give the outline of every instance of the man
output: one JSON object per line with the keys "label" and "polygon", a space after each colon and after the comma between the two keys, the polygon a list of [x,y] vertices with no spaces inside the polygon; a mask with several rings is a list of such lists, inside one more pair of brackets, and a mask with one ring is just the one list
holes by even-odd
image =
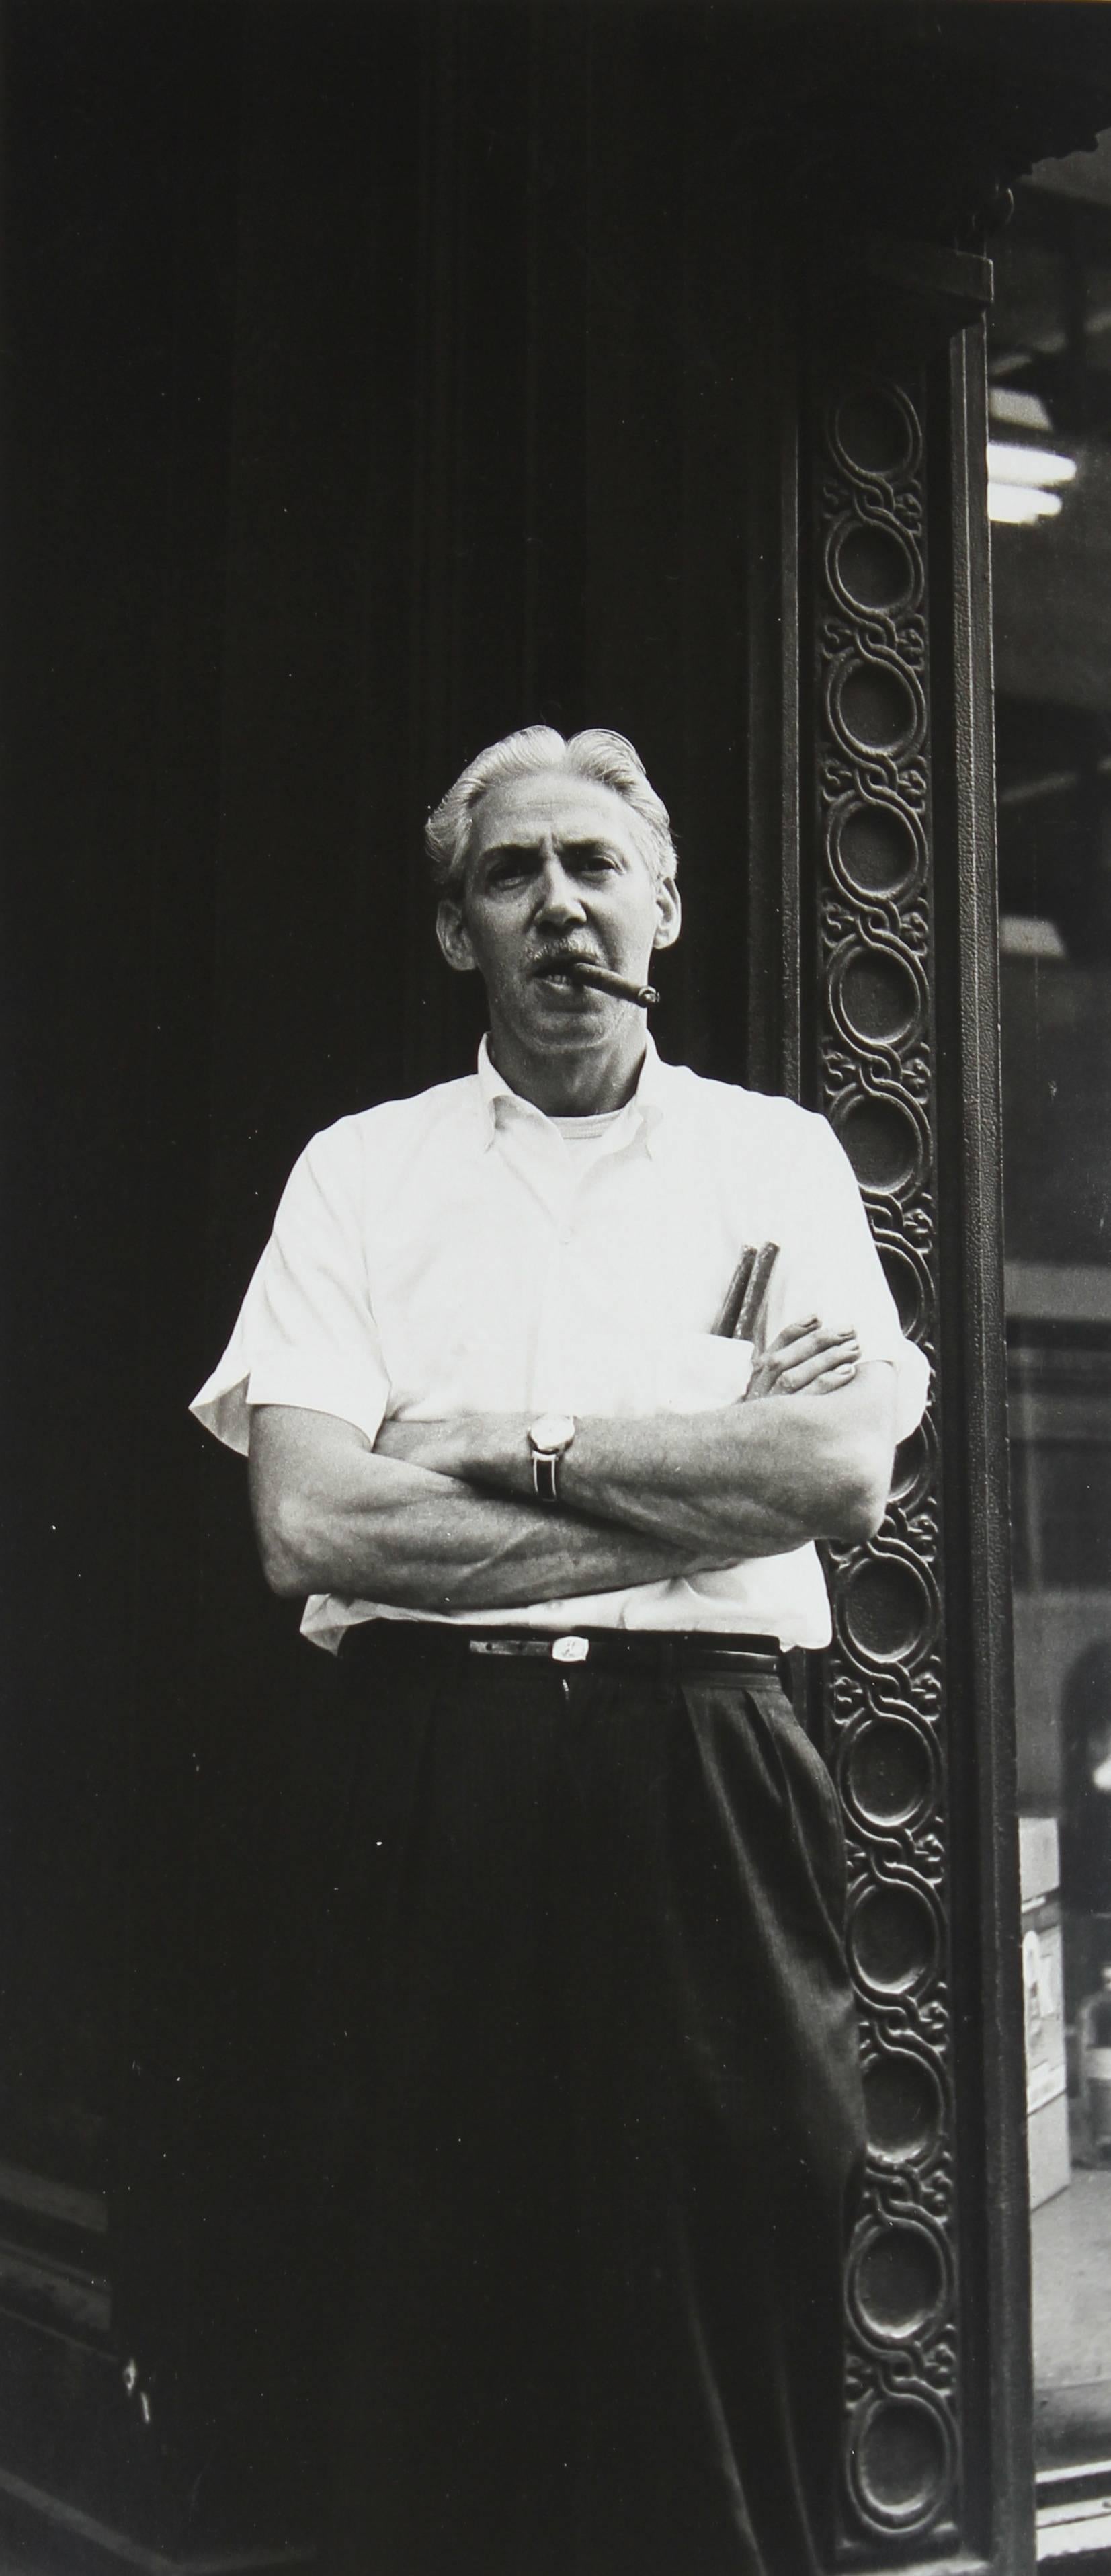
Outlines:
{"label": "man", "polygon": [[[843,1852],[833,1786],[782,1694],[776,1657],[829,1639],[816,1539],[863,1540],[883,1517],[895,1440],[919,1418],[925,1366],[902,1341],[851,1173],[827,1125],[803,1111],[660,1063],[638,1004],[579,975],[597,966],[635,992],[681,924],[670,822],[634,751],[620,736],[532,727],[472,761],[427,827],[447,965],[483,976],[490,1018],[476,1076],[344,1120],[311,1143],[293,1174],[224,1361],[195,1402],[202,1419],[248,1455],[265,1574],[278,1593],[308,1597],[305,1633],[340,1652],[366,1707],[365,1882],[375,1925],[356,2042],[371,2064],[355,2338],[344,2362],[328,2576],[814,2576],[832,2499],[840,2400],[842,2251],[863,2153],[854,2014],[842,1956]],[[756,1346],[716,1329],[742,1246],[777,1246]]]}

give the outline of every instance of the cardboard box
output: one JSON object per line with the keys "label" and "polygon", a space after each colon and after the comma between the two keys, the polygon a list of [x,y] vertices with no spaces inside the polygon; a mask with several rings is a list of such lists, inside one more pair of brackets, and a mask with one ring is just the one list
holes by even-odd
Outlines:
{"label": "cardboard box", "polygon": [[1068,2184],[1071,2172],[1068,2129],[1061,1931],[1057,1890],[1059,1875],[1057,1825],[1053,1817],[1020,1818],[1020,1864],[1022,1899],[1022,1953],[1025,2012],[1026,2087],[1031,2207],[1035,2207]]}

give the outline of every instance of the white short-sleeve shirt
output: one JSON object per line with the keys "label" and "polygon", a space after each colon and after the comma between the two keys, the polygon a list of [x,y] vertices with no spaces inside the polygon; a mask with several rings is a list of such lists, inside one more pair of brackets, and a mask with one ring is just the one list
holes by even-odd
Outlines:
{"label": "white short-sleeve shirt", "polygon": [[[740,1399],[751,1375],[751,1347],[712,1332],[743,1245],[777,1244],[762,1337],[812,1313],[831,1325],[855,1327],[864,1357],[894,1367],[898,1438],[920,1420],[929,1381],[924,1353],[904,1340],[849,1163],[826,1121],[783,1099],[766,1097],[661,1062],[650,1038],[635,1098],[583,1150],[500,1079],[483,1042],[476,1075],[344,1119],[313,1138],[295,1166],[224,1356],[191,1408],[219,1438],[246,1454],[251,1406],[300,1406],[341,1417],[373,1442],[384,1418],[437,1419],[483,1411],[619,1416],[712,1409]],[[810,1545],[708,1574],[481,1614],[481,1624],[556,1631],[590,1626],[776,1634],[784,1647],[828,1642],[829,1608],[817,1553]],[[314,1595],[302,1623],[312,1641],[336,1650],[347,1625],[373,1617],[429,1617],[369,1601]]]}

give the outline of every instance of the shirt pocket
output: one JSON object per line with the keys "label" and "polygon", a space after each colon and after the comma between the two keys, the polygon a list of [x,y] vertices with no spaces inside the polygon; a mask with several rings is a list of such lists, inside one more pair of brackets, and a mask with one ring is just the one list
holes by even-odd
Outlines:
{"label": "shirt pocket", "polygon": [[683,1414],[724,1408],[744,1398],[752,1375],[753,1344],[712,1334],[687,1330],[676,1333],[658,1346],[656,1357],[656,1410]]}

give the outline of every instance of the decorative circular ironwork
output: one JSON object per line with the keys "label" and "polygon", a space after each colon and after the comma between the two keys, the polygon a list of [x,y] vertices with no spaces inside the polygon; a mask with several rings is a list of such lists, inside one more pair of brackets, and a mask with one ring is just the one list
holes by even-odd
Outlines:
{"label": "decorative circular ironwork", "polygon": [[916,601],[920,587],[916,565],[906,541],[895,524],[876,520],[865,522],[850,520],[833,535],[830,552],[830,568],[833,581],[848,607],[874,613],[896,614]]}
{"label": "decorative circular ironwork", "polygon": [[851,472],[874,477],[893,477],[905,474],[914,463],[918,441],[915,414],[896,388],[872,382],[854,387],[836,404],[831,423],[831,443],[838,461]]}
{"label": "decorative circular ironwork", "polygon": [[829,968],[829,996],[831,1008],[849,1044],[866,1051],[874,1048],[895,1049],[918,1036],[924,1015],[925,998],[915,961],[893,941],[872,940],[847,940]]}
{"label": "decorative circular ironwork", "polygon": [[934,1606],[930,1583],[913,1555],[894,1545],[877,1545],[870,1553],[862,1554],[852,1566],[841,1588],[839,1605],[842,1630],[853,1652],[872,1668],[906,1668],[930,1642],[934,1626]]}
{"label": "decorative circular ironwork", "polygon": [[905,1507],[919,1500],[927,1487],[934,1465],[932,1446],[921,1426],[896,1447],[889,1507]]}
{"label": "decorative circular ironwork", "polygon": [[882,2533],[920,2531],[935,2519],[951,2485],[954,2445],[950,2427],[938,2404],[924,2391],[878,2397],[860,2408],[850,2445],[849,2470],[855,2500],[864,2520]]}
{"label": "decorative circular ironwork", "polygon": [[835,817],[831,833],[831,859],[847,893],[867,901],[879,898],[895,904],[905,898],[918,883],[922,855],[912,820],[899,804],[871,798],[848,802]]}
{"label": "decorative circular ironwork", "polygon": [[857,2240],[849,2277],[849,2293],[858,2323],[867,2335],[881,2345],[902,2344],[920,2337],[942,2310],[948,2286],[942,2253],[936,2236],[918,2221],[901,2219],[876,2226]]}
{"label": "decorative circular ironwork", "polygon": [[927,1897],[912,1883],[884,1883],[866,1886],[852,1910],[849,1937],[851,1958],[862,1983],[874,1995],[886,1998],[901,1995],[918,1986],[937,1966],[937,1926]]}
{"label": "decorative circular ironwork", "polygon": [[937,1782],[931,1742],[922,1728],[902,1716],[869,1716],[846,1738],[840,1776],[860,1822],[868,1829],[883,1831],[905,1826],[923,1814],[936,1795]]}
{"label": "decorative circular ironwork", "polygon": [[924,711],[913,673],[893,657],[876,653],[847,655],[832,676],[830,690],[831,717],[847,749],[860,755],[883,754],[891,758],[907,756],[920,739]]}
{"label": "decorative circular ironwork", "polygon": [[865,2066],[863,2082],[870,2153],[879,2165],[896,2168],[927,2162],[936,2151],[943,2125],[944,2107],[941,2087],[933,2065],[905,2049],[887,2049]]}
{"label": "decorative circular ironwork", "polygon": [[912,1340],[920,1338],[925,1319],[925,1306],[928,1287],[920,1262],[906,1246],[881,1236],[878,1246],[884,1273],[894,1301],[903,1334]]}
{"label": "decorative circular ironwork", "polygon": [[834,1123],[862,1188],[890,1196],[908,1188],[921,1177],[928,1146],[917,1104],[905,1094],[868,1088],[838,1104]]}

